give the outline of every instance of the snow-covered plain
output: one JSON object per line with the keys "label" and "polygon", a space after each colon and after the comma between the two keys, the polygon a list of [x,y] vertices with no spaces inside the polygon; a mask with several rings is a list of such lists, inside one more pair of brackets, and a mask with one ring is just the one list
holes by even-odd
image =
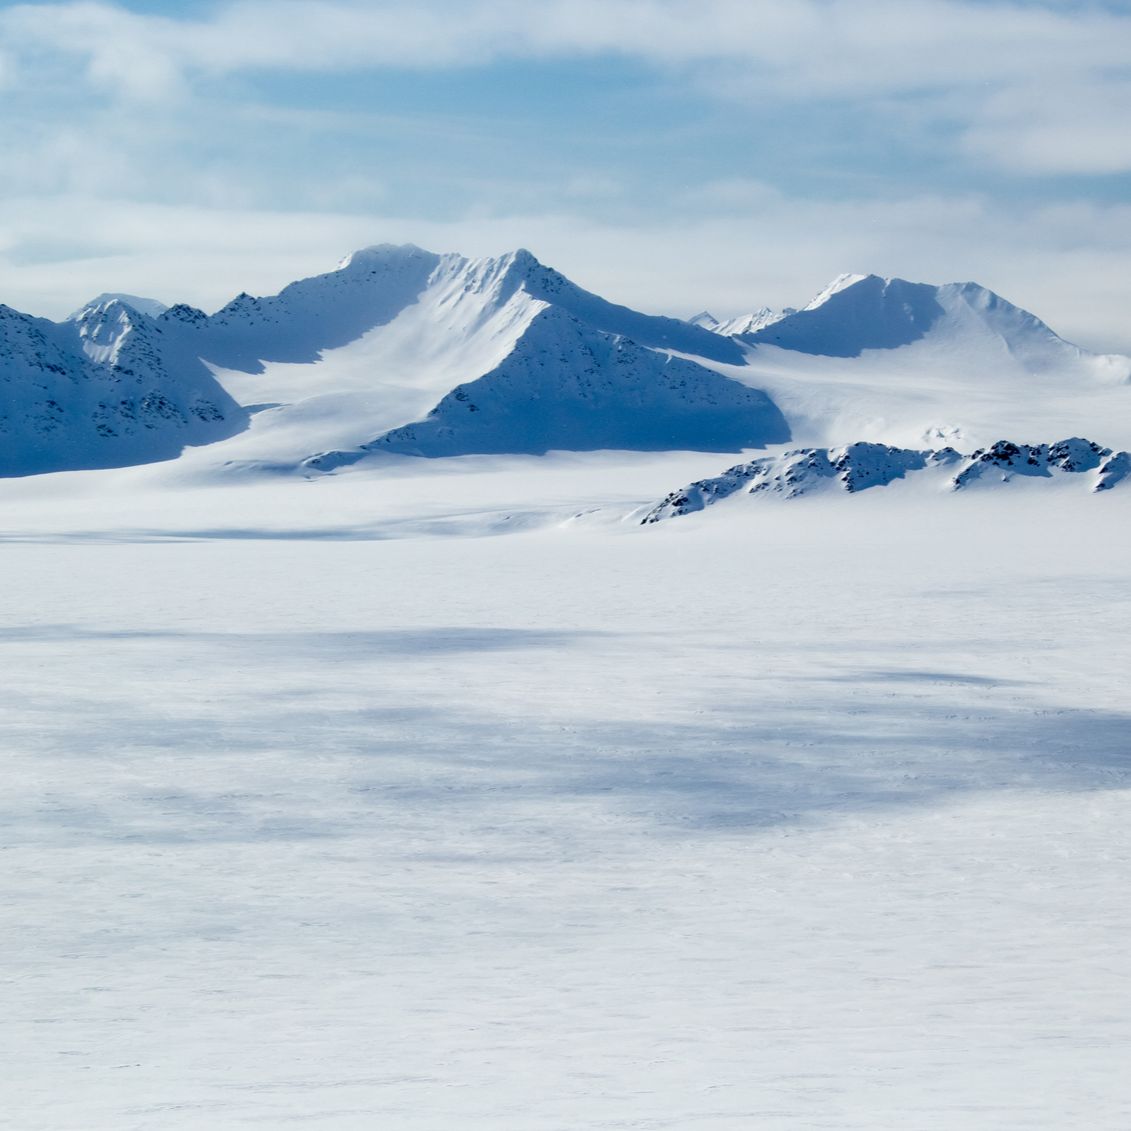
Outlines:
{"label": "snow-covered plain", "polygon": [[1126,687],[1131,618],[1131,490],[1093,495],[1064,482],[929,496],[909,481],[861,493],[719,508],[645,528],[619,519],[681,483],[719,471],[718,454],[588,455],[386,461],[330,477],[198,479],[177,464],[7,480],[1,485],[4,798],[3,1120],[20,1130],[284,1127],[520,1130],[535,1128],[1125,1128],[1131,1121],[1130,903],[1131,705]]}

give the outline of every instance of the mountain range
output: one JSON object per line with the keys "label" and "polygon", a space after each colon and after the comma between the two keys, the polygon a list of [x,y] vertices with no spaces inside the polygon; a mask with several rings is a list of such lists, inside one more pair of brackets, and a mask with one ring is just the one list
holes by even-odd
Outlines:
{"label": "mountain range", "polygon": [[389,456],[430,458],[613,449],[737,453],[792,443],[820,447],[862,443],[900,446],[910,451],[985,446],[1008,434],[1044,444],[1057,434],[1101,435],[1109,443],[1131,445],[1131,358],[1092,354],[1061,339],[1039,319],[973,282],[936,286],[874,276],[842,275],[802,310],[770,310],[721,321],[704,312],[687,321],[641,313],[589,293],[523,250],[495,258],[473,258],[381,244],[355,253],[329,273],[298,281],[269,297],[241,294],[215,313],[122,294],[103,294],[59,324],[0,307],[0,473],[7,476],[168,460],[186,452],[218,467],[293,469],[310,476]]}

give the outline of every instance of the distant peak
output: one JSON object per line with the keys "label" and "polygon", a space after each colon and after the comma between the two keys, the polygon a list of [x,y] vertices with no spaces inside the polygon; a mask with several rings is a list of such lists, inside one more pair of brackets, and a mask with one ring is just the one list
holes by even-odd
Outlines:
{"label": "distant peak", "polygon": [[368,268],[378,264],[396,261],[418,259],[422,257],[433,257],[433,253],[427,251],[412,243],[401,244],[383,243],[365,247],[352,252],[339,261],[337,270],[346,270],[350,268]]}
{"label": "distant peak", "polygon": [[693,325],[709,330],[713,330],[720,325],[719,321],[711,312],[704,310],[686,320]]}
{"label": "distant peak", "polygon": [[77,321],[96,310],[116,305],[123,306],[136,313],[156,319],[168,309],[167,305],[155,299],[121,293],[107,293],[101,294],[70,314],[65,321]]}

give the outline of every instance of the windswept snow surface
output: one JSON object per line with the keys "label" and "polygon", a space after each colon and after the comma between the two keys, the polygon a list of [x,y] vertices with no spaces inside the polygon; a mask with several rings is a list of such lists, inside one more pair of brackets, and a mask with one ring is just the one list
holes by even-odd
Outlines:
{"label": "windswept snow surface", "polygon": [[[146,513],[140,468],[4,483],[3,623],[4,917],[5,1119],[23,1131],[109,1131],[286,1126],[410,1131],[655,1128],[1126,1128],[1131,1015],[1121,1002],[1131,970],[1128,641],[1131,636],[1131,492],[951,492],[930,509],[885,489],[731,513],[649,527],[572,521],[496,538],[419,537],[364,527],[376,513],[394,520],[419,475],[473,496],[545,501],[551,479],[594,502],[617,493],[634,465],[640,490],[673,473],[671,455],[401,462],[402,476],[352,471],[307,482],[256,479],[220,490],[163,485],[152,515],[171,531],[210,509],[240,527],[163,538],[133,528]],[[71,524],[87,489],[88,527]]]}

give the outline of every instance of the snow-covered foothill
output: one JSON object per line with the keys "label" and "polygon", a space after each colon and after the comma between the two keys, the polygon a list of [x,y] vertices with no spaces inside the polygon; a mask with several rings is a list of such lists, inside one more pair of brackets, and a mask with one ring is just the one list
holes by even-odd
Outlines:
{"label": "snow-covered foothill", "polygon": [[996,482],[1006,482],[1014,475],[1049,478],[1057,471],[1074,473],[1094,470],[1113,455],[1111,449],[1081,438],[1073,438],[1050,445],[1017,444],[1009,441],[999,441],[984,449],[977,450],[969,456],[963,469],[954,477],[953,486],[960,489],[984,478]]}
{"label": "snow-covered foothill", "polygon": [[866,350],[897,349],[934,333],[951,336],[976,327],[999,338],[1010,350],[1032,364],[1047,366],[1062,357],[1075,359],[1081,351],[1061,339],[1039,319],[976,283],[953,283],[940,286],[876,276],[843,275],[836,280],[804,308],[760,328],[749,337],[754,344],[761,342],[798,352],[831,357],[858,357]]}

